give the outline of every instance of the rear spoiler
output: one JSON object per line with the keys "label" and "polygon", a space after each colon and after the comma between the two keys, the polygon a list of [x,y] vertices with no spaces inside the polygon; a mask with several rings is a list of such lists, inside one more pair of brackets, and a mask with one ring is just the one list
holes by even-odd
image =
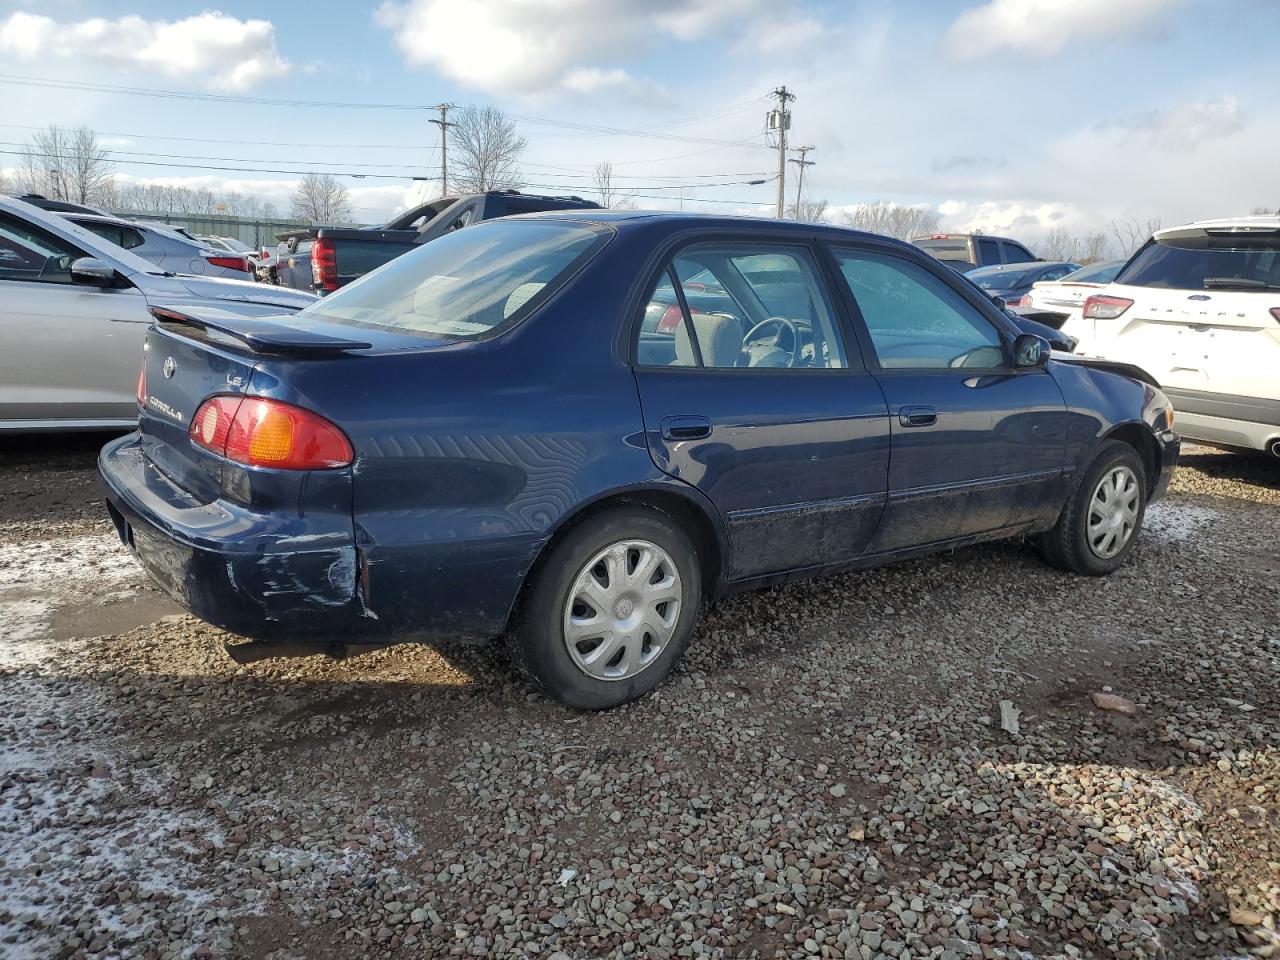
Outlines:
{"label": "rear spoiler", "polygon": [[1140,367],[1127,363],[1086,356],[1078,354],[1053,351],[1051,357],[1053,361],[1092,367],[1125,376],[1159,389],[1161,385],[1155,378]]}
{"label": "rear spoiler", "polygon": [[197,313],[166,306],[155,306],[149,311],[163,328],[184,327],[205,331],[212,331],[239,340],[256,353],[275,355],[327,354],[372,348],[371,343],[334,337],[305,329],[273,322],[273,318],[254,318],[212,308],[203,308]]}

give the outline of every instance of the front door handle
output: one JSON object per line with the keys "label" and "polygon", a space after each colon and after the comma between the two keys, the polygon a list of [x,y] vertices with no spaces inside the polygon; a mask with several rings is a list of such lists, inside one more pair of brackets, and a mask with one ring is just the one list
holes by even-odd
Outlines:
{"label": "front door handle", "polygon": [[937,421],[937,412],[934,407],[926,406],[910,406],[899,409],[899,423],[904,427],[917,427],[934,425]]}
{"label": "front door handle", "polygon": [[700,416],[671,416],[663,419],[661,423],[661,431],[664,439],[670,441],[682,441],[702,439],[710,436],[712,428],[710,420],[706,417]]}

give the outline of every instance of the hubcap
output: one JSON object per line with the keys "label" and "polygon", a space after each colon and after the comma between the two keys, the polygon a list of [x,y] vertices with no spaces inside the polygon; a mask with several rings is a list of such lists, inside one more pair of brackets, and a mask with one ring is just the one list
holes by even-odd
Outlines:
{"label": "hubcap", "polygon": [[580,570],[569,591],[563,617],[563,633],[568,652],[579,669],[595,679],[613,681],[631,678],[651,665],[670,641],[681,613],[682,587],[677,567],[663,548],[645,540],[626,540],[610,545],[589,560]]}
{"label": "hubcap", "polygon": [[1106,473],[1099,482],[1091,499],[1087,524],[1087,540],[1091,551],[1100,559],[1109,559],[1117,555],[1131,538],[1137,526],[1140,496],[1139,482],[1132,470],[1126,466],[1117,466]]}

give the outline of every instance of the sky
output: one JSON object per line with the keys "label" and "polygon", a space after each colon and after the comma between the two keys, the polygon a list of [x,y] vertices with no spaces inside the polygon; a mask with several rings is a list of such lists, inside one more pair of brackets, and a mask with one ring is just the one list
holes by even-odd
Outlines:
{"label": "sky", "polygon": [[[618,186],[642,207],[771,214],[775,187],[777,159],[764,128],[770,91],[783,84],[793,92],[791,143],[813,145],[804,193],[830,203],[830,214],[874,200],[931,206],[949,231],[980,229],[1033,241],[1054,227],[1085,235],[1127,218],[1168,224],[1280,206],[1280,99],[1275,74],[1280,0],[451,0],[392,0],[367,5],[310,0],[305,4],[56,0],[0,0],[0,150],[16,150],[40,126],[87,126],[98,132],[127,178],[258,194],[285,209],[299,175],[243,169],[334,172],[349,189],[356,219],[377,223],[438,189],[439,163],[438,132],[424,106],[441,102],[495,106],[515,118],[529,145],[520,166],[529,192],[591,194],[591,167],[609,160]],[[177,98],[129,93],[105,87],[286,101],[290,104]],[[17,157],[0,152],[0,167],[16,167]]]}

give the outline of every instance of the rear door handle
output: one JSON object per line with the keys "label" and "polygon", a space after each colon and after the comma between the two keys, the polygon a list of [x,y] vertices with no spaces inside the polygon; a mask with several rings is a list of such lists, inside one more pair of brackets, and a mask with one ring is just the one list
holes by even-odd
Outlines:
{"label": "rear door handle", "polygon": [[926,406],[910,406],[899,409],[899,423],[904,427],[917,427],[933,425],[937,423],[937,412],[934,407]]}
{"label": "rear door handle", "polygon": [[710,436],[712,428],[710,420],[706,417],[700,416],[672,416],[664,418],[661,422],[661,431],[664,439],[670,441],[681,441],[702,439]]}

